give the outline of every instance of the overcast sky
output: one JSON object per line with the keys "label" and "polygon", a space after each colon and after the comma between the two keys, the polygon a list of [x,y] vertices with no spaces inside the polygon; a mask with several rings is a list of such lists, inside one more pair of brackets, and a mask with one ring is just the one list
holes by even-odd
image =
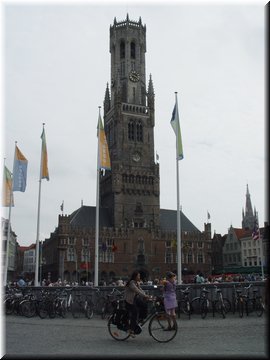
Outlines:
{"label": "overcast sky", "polygon": [[[98,106],[103,106],[106,85],[110,77],[109,28],[115,17],[118,21],[126,19],[127,12],[131,20],[138,21],[140,16],[147,29],[146,75],[152,75],[156,97],[155,120],[155,150],[159,154],[160,172],[160,204],[162,209],[176,209],[176,185],[175,136],[170,124],[175,98],[174,92],[178,91],[178,98],[184,155],[184,159],[179,163],[180,185],[180,202],[184,213],[198,229],[202,231],[209,211],[212,230],[224,235],[230,226],[241,228],[242,210],[245,206],[246,187],[248,183],[252,202],[258,212],[260,227],[267,221],[265,170],[266,159],[265,114],[265,29],[264,2],[231,2],[227,5],[219,2],[195,2],[190,5],[180,2],[133,3],[129,1],[117,3],[109,2],[98,6],[91,2],[77,3],[54,3],[50,1],[45,5],[41,3],[6,2],[2,12],[4,25],[2,50],[3,72],[3,108],[1,162],[5,157],[7,166],[12,172],[15,142],[28,160],[27,191],[14,193],[15,205],[11,213],[11,223],[20,245],[29,245],[36,242],[38,197],[42,123],[45,123],[50,180],[42,180],[41,194],[40,239],[48,238],[58,224],[60,205],[64,200],[64,214],[70,214],[82,204],[96,206],[96,167]],[[2,216],[8,217],[7,209],[2,207]]]}

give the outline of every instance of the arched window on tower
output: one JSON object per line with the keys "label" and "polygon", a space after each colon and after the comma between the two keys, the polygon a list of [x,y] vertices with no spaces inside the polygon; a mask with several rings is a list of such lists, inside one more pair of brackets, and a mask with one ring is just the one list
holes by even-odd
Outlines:
{"label": "arched window on tower", "polygon": [[134,122],[132,121],[131,120],[128,124],[128,139],[130,140],[134,140]]}
{"label": "arched window on tower", "polygon": [[121,41],[120,46],[120,57],[121,59],[125,58],[125,45],[124,41]]}
{"label": "arched window on tower", "polygon": [[136,46],[134,42],[131,42],[130,47],[130,55],[131,59],[135,59],[136,55]]}
{"label": "arched window on tower", "polygon": [[137,141],[142,142],[143,142],[143,127],[141,122],[139,121],[136,126],[136,135]]}

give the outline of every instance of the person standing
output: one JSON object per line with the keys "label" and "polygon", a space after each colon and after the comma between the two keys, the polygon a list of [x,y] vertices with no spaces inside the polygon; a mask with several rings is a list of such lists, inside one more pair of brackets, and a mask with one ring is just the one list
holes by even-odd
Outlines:
{"label": "person standing", "polygon": [[[172,322],[173,324],[175,319],[176,321],[176,315],[175,310],[178,306],[177,302],[176,293],[176,276],[177,275],[172,272],[168,272],[166,276],[166,280],[163,281],[164,304],[164,305],[166,313],[169,315],[169,325],[167,329],[165,330],[175,330],[174,326],[172,326]],[[171,317],[172,321],[170,319]]]}

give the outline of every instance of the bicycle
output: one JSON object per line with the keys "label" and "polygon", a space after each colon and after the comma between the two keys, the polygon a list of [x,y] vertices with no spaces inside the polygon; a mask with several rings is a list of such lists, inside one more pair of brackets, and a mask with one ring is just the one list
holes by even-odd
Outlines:
{"label": "bicycle", "polygon": [[117,303],[117,299],[121,300],[122,296],[123,298],[123,293],[117,289],[115,288],[114,287],[110,293],[106,295],[106,299],[101,310],[101,315],[102,319],[106,319],[106,315],[111,315],[116,307]]}
{"label": "bicycle", "polygon": [[252,289],[253,295],[251,298],[248,291],[254,286],[251,284],[249,286],[244,288],[245,292],[244,296],[245,308],[247,317],[250,313],[251,313],[255,311],[258,317],[261,317],[263,313],[264,309],[262,301],[262,297],[259,295],[258,294],[258,289]]}
{"label": "bicycle", "polygon": [[89,319],[93,318],[94,308],[94,304],[89,296],[85,294],[77,293],[78,294],[74,294],[73,298],[72,298],[70,306],[71,306],[71,311],[73,318],[78,318],[83,316],[83,315]]}
{"label": "bicycle", "polygon": [[231,305],[230,301],[226,298],[224,298],[222,293],[221,289],[216,286],[218,285],[214,285],[215,297],[216,298],[212,301],[212,305],[213,317],[215,317],[215,312],[217,312],[221,314],[224,319],[226,317],[226,313],[231,310]]}
{"label": "bicycle", "polygon": [[205,319],[208,313],[210,304],[209,301],[208,296],[209,292],[204,286],[201,288],[200,295],[192,299],[191,304],[191,313],[199,312],[201,315],[202,319]]}
{"label": "bicycle", "polygon": [[8,315],[15,313],[18,315],[22,315],[22,305],[25,300],[27,295],[23,294],[23,292],[22,291],[15,288],[10,288],[5,296],[4,302],[3,302],[5,310],[5,314]]}
{"label": "bicycle", "polygon": [[188,287],[184,289],[180,289],[181,295],[183,295],[183,299],[182,297],[178,302],[178,309],[177,314],[178,312],[178,318],[180,318],[180,313],[182,312],[187,315],[188,315],[189,320],[191,317],[191,303],[189,298],[190,288],[191,287]]}
{"label": "bicycle", "polygon": [[237,310],[240,318],[242,318],[244,313],[245,301],[246,294],[243,294],[243,288],[236,288],[235,284],[234,286],[233,301],[233,312],[234,314]]}
{"label": "bicycle", "polygon": [[[149,312],[146,318],[138,324],[136,329],[134,332],[138,335],[142,332],[142,328],[149,320],[148,330],[151,337],[158,342],[163,343],[169,342],[175,338],[178,329],[176,320],[171,318],[164,310],[162,298],[159,297],[155,298],[149,298],[152,303],[152,307]],[[117,300],[118,305],[117,308],[110,317],[108,321],[108,330],[110,334],[115,340],[120,341],[124,341],[128,339],[131,335],[129,332],[130,326],[130,318],[129,313],[124,304],[124,300]],[[173,327],[171,331],[166,331],[170,325],[172,321]]]}

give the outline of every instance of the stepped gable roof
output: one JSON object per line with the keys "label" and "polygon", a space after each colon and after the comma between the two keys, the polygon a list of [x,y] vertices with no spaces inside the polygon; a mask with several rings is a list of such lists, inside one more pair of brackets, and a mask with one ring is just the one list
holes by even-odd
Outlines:
{"label": "stepped gable roof", "polygon": [[[175,210],[160,209],[160,226],[161,230],[166,231],[177,231],[177,211]],[[180,211],[181,232],[185,231],[190,232],[200,232],[192,222],[186,217],[182,211]]]}
{"label": "stepped gable roof", "polygon": [[[81,206],[81,207],[73,212],[70,216],[70,223],[71,225],[76,227],[76,226],[88,228],[95,228],[96,214],[96,207],[94,206]],[[112,223],[109,209],[107,208],[101,208],[100,206],[99,213],[99,223],[101,227],[113,227]]]}

